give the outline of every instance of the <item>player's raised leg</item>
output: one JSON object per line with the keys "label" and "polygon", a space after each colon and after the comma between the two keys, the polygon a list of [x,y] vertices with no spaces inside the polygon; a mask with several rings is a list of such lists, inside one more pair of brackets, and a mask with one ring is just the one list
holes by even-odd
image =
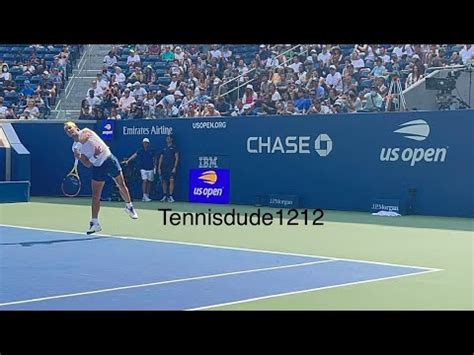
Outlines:
{"label": "player's raised leg", "polygon": [[133,206],[128,188],[125,183],[125,181],[122,172],[120,172],[120,174],[114,178],[115,181],[119,189],[122,198],[126,203],[125,211],[132,219],[136,219],[139,217],[138,216]]}

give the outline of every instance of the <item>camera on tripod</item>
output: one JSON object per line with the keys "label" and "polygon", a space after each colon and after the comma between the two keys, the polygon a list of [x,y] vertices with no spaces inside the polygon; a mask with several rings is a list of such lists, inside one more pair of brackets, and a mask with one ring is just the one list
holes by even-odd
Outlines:
{"label": "camera on tripod", "polygon": [[445,78],[426,78],[425,83],[427,91],[428,90],[435,90],[440,91],[444,93],[446,93],[450,92],[456,88],[456,77],[451,77],[449,76]]}

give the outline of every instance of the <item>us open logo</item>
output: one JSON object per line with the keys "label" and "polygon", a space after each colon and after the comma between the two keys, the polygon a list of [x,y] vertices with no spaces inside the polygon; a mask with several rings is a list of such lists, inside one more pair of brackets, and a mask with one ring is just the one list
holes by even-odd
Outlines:
{"label": "us open logo", "polygon": [[229,203],[230,192],[230,171],[227,169],[190,169],[189,174],[189,201],[192,202],[208,203],[225,204]]}
{"label": "us open logo", "polygon": [[[447,155],[447,147],[414,147],[383,147],[380,152],[380,161],[385,162],[408,162],[411,167],[415,166],[418,162],[435,163],[444,163]],[[426,140],[429,136],[431,131],[429,124],[423,120],[419,119],[400,124],[398,129],[394,130],[393,132],[402,135],[409,140],[422,141]]]}
{"label": "us open logo", "polygon": [[112,120],[106,120],[102,122],[101,138],[104,140],[110,140],[113,138],[114,124],[115,122]]}

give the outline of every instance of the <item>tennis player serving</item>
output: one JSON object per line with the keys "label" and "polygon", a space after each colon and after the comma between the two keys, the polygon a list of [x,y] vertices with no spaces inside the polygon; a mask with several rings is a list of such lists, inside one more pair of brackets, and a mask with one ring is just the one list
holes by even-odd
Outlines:
{"label": "tennis player serving", "polygon": [[118,186],[121,196],[126,203],[125,212],[133,219],[137,219],[138,216],[133,206],[128,188],[126,186],[121,167],[117,159],[111,152],[109,148],[99,136],[94,132],[87,128],[80,130],[74,122],[65,122],[64,127],[66,134],[74,140],[72,148],[75,158],[81,161],[88,168],[92,167],[92,217],[87,234],[91,234],[102,230],[98,217],[100,208],[100,200],[105,181],[107,175],[111,177]]}

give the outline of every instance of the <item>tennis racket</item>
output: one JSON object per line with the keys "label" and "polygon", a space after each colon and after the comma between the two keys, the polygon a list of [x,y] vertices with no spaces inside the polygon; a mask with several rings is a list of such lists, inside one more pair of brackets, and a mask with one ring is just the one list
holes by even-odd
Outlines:
{"label": "tennis racket", "polygon": [[79,176],[77,167],[78,165],[78,159],[76,159],[74,165],[72,169],[66,176],[63,180],[61,187],[63,194],[68,197],[74,197],[78,195],[81,189],[81,182]]}

